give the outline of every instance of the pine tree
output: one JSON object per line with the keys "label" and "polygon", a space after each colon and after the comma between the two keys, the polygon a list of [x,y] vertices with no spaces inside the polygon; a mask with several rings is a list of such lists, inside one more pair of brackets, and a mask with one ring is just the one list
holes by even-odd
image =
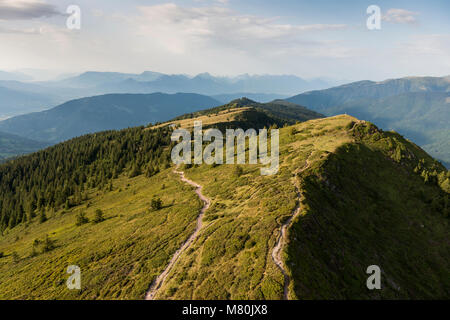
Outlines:
{"label": "pine tree", "polygon": [[93,223],[99,223],[104,221],[105,220],[103,212],[101,209],[97,209],[95,212],[95,217],[93,221],[95,222]]}
{"label": "pine tree", "polygon": [[47,221],[47,217],[45,212],[43,209],[40,214],[39,221],[41,223],[43,223]]}
{"label": "pine tree", "polygon": [[89,222],[89,220],[85,213],[85,212],[81,211],[83,212],[78,213],[78,215],[76,217],[76,225],[79,226],[80,226]]}
{"label": "pine tree", "polygon": [[157,211],[161,209],[162,209],[162,200],[158,197],[151,199],[151,209],[155,211]]}

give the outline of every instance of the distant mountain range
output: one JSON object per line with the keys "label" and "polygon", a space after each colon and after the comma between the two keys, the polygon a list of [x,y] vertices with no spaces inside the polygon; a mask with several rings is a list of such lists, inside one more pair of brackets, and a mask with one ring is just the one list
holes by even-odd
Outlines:
{"label": "distant mountain range", "polygon": [[373,122],[384,129],[391,129],[400,133],[421,146],[432,155],[442,161],[446,166],[450,166],[450,77],[410,77],[406,78],[388,80],[380,82],[366,81],[356,82],[324,90],[317,90],[301,94],[287,99],[288,101],[306,106],[311,109],[329,116],[346,113],[356,117],[365,119]]}
{"label": "distant mountain range", "polygon": [[119,129],[143,125],[160,121],[166,121],[182,114],[220,105],[221,103],[211,97],[195,94],[182,93],[174,94],[152,93],[154,94],[111,94],[84,98],[70,101],[49,110],[14,117],[0,122],[0,130],[9,133],[46,142],[55,143],[89,133],[114,129]]}
{"label": "distant mountain range", "polygon": [[[3,78],[0,72],[0,87],[4,89],[0,94],[0,118],[9,117],[26,113],[40,111],[51,108],[66,101],[91,96],[116,93],[137,93],[146,94],[158,92],[170,93],[187,92],[208,95],[216,95],[222,103],[244,96],[263,102],[267,102],[272,100],[287,97],[295,93],[303,92],[308,90],[328,88],[341,83],[336,81],[325,79],[306,80],[295,76],[287,75],[243,75],[235,77],[217,77],[204,73],[193,77],[185,75],[170,75],[149,71],[138,74],[110,72],[86,72],[79,75],[52,81],[30,82],[23,82],[29,80],[26,76],[20,77],[21,74],[4,73]],[[18,96],[23,95],[27,102],[25,106],[22,101],[15,102]],[[27,98],[31,95],[40,95],[31,99]],[[6,89],[13,90],[13,92],[6,91]]]}
{"label": "distant mountain range", "polygon": [[0,69],[0,80],[13,81],[29,81],[33,79],[32,77],[20,72],[9,72],[1,71]]}
{"label": "distant mountain range", "polygon": [[185,75],[169,75],[149,71],[139,74],[130,74],[106,72],[89,72],[57,82],[59,86],[66,86],[78,88],[89,88],[104,93],[104,91],[119,93],[123,92],[132,93],[165,92],[165,93],[186,92],[190,92],[208,95],[233,94],[241,92],[256,93],[262,93],[285,95],[308,90],[326,88],[336,84],[336,82],[321,79],[307,80],[291,75],[243,75],[235,77],[219,77],[213,76],[208,73],[203,73],[192,77]]}

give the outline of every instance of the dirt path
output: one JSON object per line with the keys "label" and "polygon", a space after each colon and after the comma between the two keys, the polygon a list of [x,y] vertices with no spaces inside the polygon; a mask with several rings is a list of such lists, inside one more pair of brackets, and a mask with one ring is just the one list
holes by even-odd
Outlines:
{"label": "dirt path", "polygon": [[[282,250],[286,242],[287,238],[287,231],[291,224],[294,218],[300,213],[301,205],[301,194],[297,185],[296,184],[296,188],[298,203],[294,209],[291,216],[287,221],[282,224],[278,238],[275,246],[272,252],[272,258],[274,262],[283,274],[284,278],[284,287],[283,300],[289,300],[288,296],[290,279],[287,273],[282,257]],[[300,170],[296,172],[295,176],[300,173],[309,168],[309,156],[306,161],[306,165]]]}
{"label": "dirt path", "polygon": [[169,263],[165,269],[155,280],[151,285],[146,295],[145,300],[153,300],[155,297],[158,291],[164,282],[167,276],[175,264],[178,260],[180,256],[193,242],[197,237],[199,232],[202,227],[202,222],[204,214],[209,207],[211,202],[211,200],[202,194],[203,187],[195,182],[190,180],[185,177],[184,172],[180,171],[174,170],[174,174],[175,173],[180,175],[182,181],[196,188],[195,192],[204,204],[197,218],[197,224],[196,228],[194,232],[183,244],[175,253]]}

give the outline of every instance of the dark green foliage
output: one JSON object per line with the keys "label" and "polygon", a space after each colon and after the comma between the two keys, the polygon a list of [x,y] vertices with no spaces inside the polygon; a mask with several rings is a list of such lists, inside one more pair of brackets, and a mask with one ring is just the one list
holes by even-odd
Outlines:
{"label": "dark green foliage", "polygon": [[106,189],[113,178],[122,173],[136,174],[140,168],[150,166],[157,167],[170,165],[170,142],[171,129],[165,128],[150,130],[144,130],[140,127],[117,131],[110,131],[93,134],[74,139],[39,152],[13,160],[0,166],[0,229],[11,228],[25,221],[34,215],[34,210],[57,209],[64,207],[68,209],[81,204],[87,199],[84,190],[92,188]]}
{"label": "dark green foliage", "polygon": [[236,177],[240,177],[243,173],[244,172],[242,167],[238,165],[236,165],[234,169],[233,173]]}
{"label": "dark green foliage", "polygon": [[93,221],[95,223],[99,223],[104,221],[105,220],[103,212],[101,209],[97,209],[95,212],[95,217]]}
{"label": "dark green foliage", "polygon": [[151,164],[147,167],[146,173],[145,173],[148,178],[149,176],[149,178],[155,175],[160,171],[158,167],[156,167]]}
{"label": "dark green foliage", "polygon": [[39,222],[42,223],[46,222],[47,221],[47,217],[44,211],[42,211],[39,217]]}
{"label": "dark green foliage", "polygon": [[162,207],[162,201],[158,196],[157,198],[153,198],[151,201],[151,209],[155,211],[160,210]]}
{"label": "dark green foliage", "polygon": [[42,251],[43,253],[48,252],[54,249],[55,247],[55,241],[50,239],[48,235],[46,235],[44,240],[42,244]]}
{"label": "dark green foliage", "polygon": [[140,175],[141,173],[141,171],[139,167],[140,166],[134,165],[132,170],[131,171],[129,175],[130,178],[133,178]]}
{"label": "dark green foliage", "polygon": [[296,128],[295,127],[291,127],[289,130],[289,135],[294,136],[297,132]]}
{"label": "dark green foliage", "polygon": [[368,121],[359,123],[353,127],[352,133],[357,140],[364,143],[368,143],[371,147],[377,149],[403,167],[421,176],[427,184],[439,185],[441,189],[448,193],[450,192],[450,172],[440,163],[427,155],[421,148],[410,142],[397,133],[393,132],[384,132]]}
{"label": "dark green foliage", "polygon": [[[212,115],[217,114],[223,111],[239,108],[251,108],[261,114],[259,121],[256,122],[255,119],[251,119],[253,123],[252,124],[246,123],[249,121],[242,121],[242,123],[229,124],[229,128],[261,128],[264,126],[270,126],[275,123],[279,126],[282,126],[286,124],[293,124],[297,121],[305,121],[323,117],[323,115],[296,104],[281,100],[276,100],[269,103],[259,103],[246,98],[243,98],[232,101],[228,104],[222,106],[187,114],[174,118],[177,120],[188,119],[206,115]],[[255,121],[258,125],[255,126]]]}
{"label": "dark green foliage", "polygon": [[[375,142],[370,140],[376,133],[370,125],[362,129],[372,133],[364,139],[365,143],[343,145],[323,163],[315,164],[310,175],[303,175],[300,181],[304,196],[303,206],[305,213],[294,223],[290,232],[290,243],[287,262],[293,275],[295,295],[300,299],[402,299],[447,298],[450,286],[450,248],[448,244],[448,231],[449,225],[447,204],[449,195],[436,184],[425,183],[420,175],[413,174],[408,162],[418,161],[413,158],[412,144],[405,145],[401,162],[394,161],[396,146],[386,150],[379,145],[389,146],[384,140],[394,137],[384,138]],[[367,280],[366,267],[377,264],[382,270],[382,290],[368,290],[365,285]]]}
{"label": "dark green foliage", "polygon": [[85,212],[81,211],[83,212],[79,212],[76,217],[76,225],[79,226],[84,225],[82,224],[87,224],[89,222],[89,218],[86,216]]}
{"label": "dark green foliage", "polygon": [[15,250],[12,254],[12,258],[14,263],[18,263],[20,261],[20,257],[16,251]]}

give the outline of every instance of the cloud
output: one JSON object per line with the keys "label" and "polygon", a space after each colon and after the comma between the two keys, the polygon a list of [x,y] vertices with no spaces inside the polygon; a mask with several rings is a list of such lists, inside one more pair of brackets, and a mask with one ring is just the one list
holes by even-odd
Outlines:
{"label": "cloud", "polygon": [[48,4],[40,0],[0,0],[0,20],[25,20],[44,17],[50,17],[54,16],[63,15],[63,13],[59,12],[54,5]]}
{"label": "cloud", "polygon": [[415,35],[400,45],[399,47],[404,54],[408,54],[421,55],[445,57],[446,62],[449,63],[450,41],[450,34],[423,34],[419,35]]}
{"label": "cloud", "polygon": [[395,23],[406,24],[412,24],[417,23],[417,17],[419,14],[418,12],[414,12],[403,9],[399,9],[393,8],[391,9],[390,9],[382,16],[382,20],[389,22]]}
{"label": "cloud", "polygon": [[405,70],[410,70],[413,65],[416,74],[430,75],[431,74],[439,75],[448,74],[450,69],[450,34],[417,34],[407,38],[394,49],[396,57],[402,57],[398,60],[400,63],[400,67],[403,63]]}
{"label": "cloud", "polygon": [[23,29],[25,30],[17,29],[7,28],[0,26],[0,33],[7,34],[20,34],[31,35],[40,34],[40,30],[35,28]]}
{"label": "cloud", "polygon": [[250,15],[243,15],[225,7],[210,6],[204,7],[195,7],[187,8],[170,3],[159,5],[139,7],[141,16],[132,20],[132,24],[136,22],[139,35],[148,37],[160,46],[171,52],[180,54],[188,52],[190,47],[223,48],[255,53],[264,50],[276,49],[278,51],[308,45],[318,45],[319,41],[307,39],[315,32],[344,29],[347,25],[341,24],[283,24],[277,23],[277,18],[267,18]]}

